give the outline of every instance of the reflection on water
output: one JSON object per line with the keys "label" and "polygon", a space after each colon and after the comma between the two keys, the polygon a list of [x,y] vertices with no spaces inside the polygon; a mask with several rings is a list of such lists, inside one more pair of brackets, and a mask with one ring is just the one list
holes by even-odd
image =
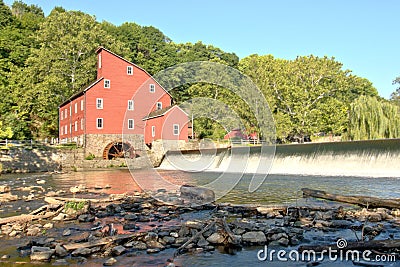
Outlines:
{"label": "reflection on water", "polygon": [[[243,203],[276,204],[292,202],[302,197],[300,189],[304,187],[315,189],[325,190],[329,192],[351,195],[364,195],[388,198],[400,198],[400,178],[379,178],[357,177],[349,177],[307,176],[283,175],[268,175],[264,182],[255,192],[251,193],[247,190],[252,177],[251,175],[244,175],[234,189],[218,201],[222,202]],[[106,185],[110,185],[111,189],[102,189],[106,193],[112,193],[116,194],[125,193],[131,193],[135,191],[140,191],[143,189],[134,181],[139,178],[141,186],[149,173],[149,170],[139,170],[134,172],[132,176],[128,170],[112,170],[108,171],[76,172],[57,175],[53,175],[53,182],[57,188],[68,188],[75,185],[83,184],[90,188],[96,186],[104,187]],[[176,185],[188,184],[197,185],[206,185],[219,177],[221,173],[203,172],[195,173],[191,172],[189,173],[178,171],[173,171],[159,170],[157,175],[168,181]],[[151,187],[158,189],[154,183]],[[155,176],[152,170],[150,176]]]}

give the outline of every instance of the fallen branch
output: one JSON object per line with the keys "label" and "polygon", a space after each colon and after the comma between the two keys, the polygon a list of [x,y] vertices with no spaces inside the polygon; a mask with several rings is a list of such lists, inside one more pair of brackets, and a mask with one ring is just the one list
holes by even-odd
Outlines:
{"label": "fallen branch", "polygon": [[127,196],[123,195],[114,195],[116,196],[111,196],[107,198],[92,199],[84,198],[76,198],[56,197],[46,197],[45,200],[47,203],[54,204],[59,204],[63,202],[83,202],[100,203],[104,203],[122,200]]}
{"label": "fallen branch", "polygon": [[336,194],[328,193],[324,191],[320,190],[315,190],[306,188],[302,188],[303,196],[307,197],[308,196],[329,200],[358,205],[366,207],[371,207],[394,208],[400,208],[400,199],[384,199],[375,197],[361,196],[347,196]]}
{"label": "fallen branch", "polygon": [[146,233],[136,233],[132,234],[128,234],[105,237],[97,240],[85,242],[83,243],[75,243],[65,244],[64,247],[67,251],[69,251],[81,248],[89,248],[98,246],[107,245],[115,242],[119,242],[125,240],[141,236]]}
{"label": "fallen branch", "polygon": [[46,212],[43,214],[23,214],[15,216],[8,217],[4,218],[0,218],[0,225],[3,225],[9,223],[21,222],[25,222],[37,220],[42,219],[47,219],[57,215],[63,210],[63,207],[59,207],[55,212]]}
{"label": "fallen branch", "polygon": [[184,248],[185,248],[191,243],[198,238],[205,232],[215,225],[215,221],[213,221],[210,223],[203,229],[195,235],[193,236],[186,242],[177,249],[174,254],[174,257],[178,256]]}

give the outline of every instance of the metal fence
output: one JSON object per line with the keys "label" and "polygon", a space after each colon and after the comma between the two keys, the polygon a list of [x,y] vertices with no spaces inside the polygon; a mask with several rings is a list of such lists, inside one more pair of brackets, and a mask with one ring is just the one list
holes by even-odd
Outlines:
{"label": "metal fence", "polygon": [[15,147],[29,147],[31,148],[46,145],[54,145],[59,144],[59,142],[58,138],[50,138],[52,139],[36,140],[31,140],[33,139],[25,140],[12,140],[8,139],[0,140],[0,147],[6,147],[4,148]]}

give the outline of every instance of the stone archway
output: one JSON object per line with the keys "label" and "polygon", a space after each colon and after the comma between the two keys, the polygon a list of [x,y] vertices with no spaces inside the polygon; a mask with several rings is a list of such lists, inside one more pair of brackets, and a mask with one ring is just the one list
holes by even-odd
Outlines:
{"label": "stone archway", "polygon": [[131,158],[135,158],[136,156],[135,150],[133,146],[126,142],[120,141],[116,141],[109,143],[105,148],[103,152],[103,159],[109,160],[117,158],[122,158],[126,157]]}

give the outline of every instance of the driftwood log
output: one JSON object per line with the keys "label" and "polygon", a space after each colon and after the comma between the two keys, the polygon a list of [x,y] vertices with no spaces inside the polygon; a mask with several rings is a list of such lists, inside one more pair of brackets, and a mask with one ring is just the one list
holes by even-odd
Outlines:
{"label": "driftwood log", "polygon": [[391,249],[400,248],[400,239],[389,239],[385,240],[374,240],[366,241],[348,242],[344,248],[338,249],[337,244],[323,245],[308,246],[303,245],[298,248],[298,252],[302,252],[307,250],[311,250],[317,252],[328,251],[329,249],[334,250],[344,250],[342,251],[355,250],[362,251],[366,250],[387,251]]}
{"label": "driftwood log", "polygon": [[315,190],[307,188],[303,188],[302,191],[304,197],[312,197],[341,202],[345,203],[354,204],[365,207],[378,208],[378,207],[385,208],[400,208],[400,199],[384,199],[375,197],[361,196],[356,196],[352,195],[348,196],[336,194],[328,193],[324,191],[320,190]]}
{"label": "driftwood log", "polygon": [[[29,214],[23,214],[4,218],[0,218],[0,225],[3,225],[9,223],[13,223],[20,222],[20,223],[32,221],[42,219],[47,219],[55,216],[59,214],[63,209],[63,207],[59,207],[54,211],[50,211],[51,207],[52,206],[46,205],[45,205],[32,212]],[[39,214],[39,213],[43,213],[44,214]]]}

